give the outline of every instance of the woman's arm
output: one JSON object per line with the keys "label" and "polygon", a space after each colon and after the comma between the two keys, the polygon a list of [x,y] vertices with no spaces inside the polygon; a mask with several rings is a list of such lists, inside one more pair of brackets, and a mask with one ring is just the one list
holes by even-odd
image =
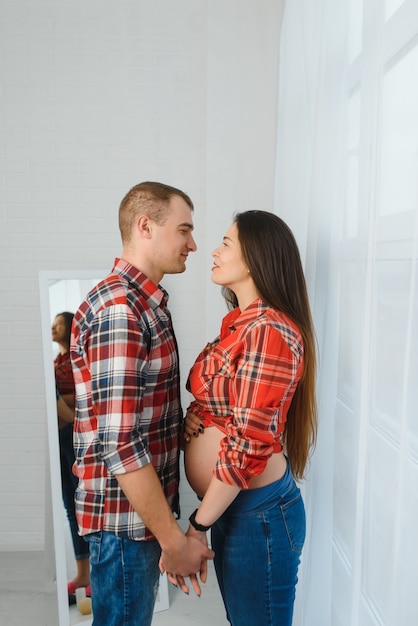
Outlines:
{"label": "woman's arm", "polygon": [[[196,523],[203,526],[210,527],[224,512],[235,499],[241,490],[239,486],[228,484],[219,480],[213,475],[211,481],[194,519]],[[193,535],[197,532],[191,524],[187,534]]]}
{"label": "woman's arm", "polygon": [[75,414],[74,408],[71,408],[60,394],[57,398],[57,403],[58,423],[59,429],[61,429],[68,425],[73,423]]}
{"label": "woman's arm", "polygon": [[65,394],[60,394],[66,405],[71,409],[75,409],[75,395],[72,393],[67,393]]}
{"label": "woman's arm", "polygon": [[[237,496],[240,491],[240,487],[236,485],[231,485],[221,482],[217,478],[212,477],[209,487],[195,515],[194,520],[195,524],[209,527],[217,520],[233,501]],[[203,545],[208,546],[206,531],[197,530],[191,523],[186,534],[189,537],[198,539]],[[168,580],[173,584],[184,588],[185,584],[183,577],[171,571],[167,571]],[[200,577],[202,582],[206,582],[207,574],[207,563],[206,559],[202,559],[200,569]],[[196,575],[191,575],[190,578],[194,586],[198,584]]]}

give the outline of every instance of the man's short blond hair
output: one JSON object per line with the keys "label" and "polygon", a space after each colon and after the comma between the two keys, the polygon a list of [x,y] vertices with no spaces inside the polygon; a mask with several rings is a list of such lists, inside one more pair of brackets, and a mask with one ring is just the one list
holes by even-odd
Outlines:
{"label": "man's short blond hair", "polygon": [[124,244],[130,241],[135,222],[139,215],[146,215],[153,221],[160,225],[164,224],[170,211],[170,199],[175,196],[181,197],[188,205],[192,211],[195,209],[189,196],[184,192],[174,187],[162,183],[149,181],[140,183],[131,188],[121,202],[119,209],[119,224],[122,240]]}

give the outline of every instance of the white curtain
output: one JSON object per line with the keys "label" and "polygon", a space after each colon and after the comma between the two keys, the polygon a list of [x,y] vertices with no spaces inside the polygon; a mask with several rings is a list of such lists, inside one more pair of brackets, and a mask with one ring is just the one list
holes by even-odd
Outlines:
{"label": "white curtain", "polygon": [[319,438],[307,481],[303,486],[308,518],[308,534],[297,593],[294,626],[411,626],[418,623],[418,597],[415,574],[418,551],[418,387],[414,378],[418,369],[418,284],[417,263],[418,221],[418,2],[411,0],[287,0],[282,27],[277,150],[276,211],[291,225],[303,255],[319,344],[320,360],[318,387],[320,418]]}

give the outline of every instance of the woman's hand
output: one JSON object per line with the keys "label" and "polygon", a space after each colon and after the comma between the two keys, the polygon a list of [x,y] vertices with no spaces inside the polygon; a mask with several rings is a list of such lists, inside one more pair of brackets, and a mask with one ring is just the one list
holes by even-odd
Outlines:
{"label": "woman's hand", "polygon": [[[175,586],[180,588],[183,592],[187,594],[189,593],[189,589],[185,581],[185,577],[171,572],[166,572],[168,581]],[[197,539],[208,548],[207,533],[197,531],[190,525],[186,535],[187,536]],[[202,559],[199,572],[199,578],[202,583],[206,583],[207,577],[207,559]],[[191,584],[197,596],[201,596],[201,590],[198,578],[197,579],[197,573],[189,576]],[[159,567],[162,574],[165,570],[161,558]]]}
{"label": "woman's hand", "polygon": [[[207,533],[205,532],[198,531],[190,524],[187,532],[185,536],[192,537],[197,539],[207,547],[208,547]],[[207,579],[207,559],[202,560],[199,573],[200,579],[202,583],[206,583]]]}
{"label": "woman's hand", "polygon": [[204,425],[199,417],[188,408],[183,424],[183,434],[184,440],[188,443],[191,439],[191,437],[196,437],[204,431]]}

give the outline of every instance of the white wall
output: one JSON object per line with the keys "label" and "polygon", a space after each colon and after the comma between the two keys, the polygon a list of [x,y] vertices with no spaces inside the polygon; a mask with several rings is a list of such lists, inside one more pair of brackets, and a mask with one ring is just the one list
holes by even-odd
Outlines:
{"label": "white wall", "polygon": [[46,426],[38,277],[39,270],[110,267],[120,248],[116,209],[124,193],[135,183],[151,178],[184,188],[194,200],[196,233],[199,251],[189,259],[187,274],[166,279],[182,355],[183,379],[197,351],[216,331],[224,308],[218,290],[209,284],[210,252],[229,224],[233,211],[251,208],[273,209],[276,126],[276,101],[281,4],[271,0],[183,0],[131,1],[77,0],[34,3],[30,0],[2,0],[0,12],[0,212],[2,223],[0,232],[2,271],[0,313],[0,338],[2,349],[0,380],[2,436],[0,442],[0,550],[44,548],[45,504]]}
{"label": "white wall", "polygon": [[418,139],[418,5],[417,0],[296,0],[287,3],[281,38],[278,171],[277,182],[280,212],[291,225],[303,246],[320,356],[318,391],[320,421],[318,443],[307,480],[305,501],[308,512],[308,540],[305,544],[297,596],[303,601],[296,607],[295,624],[310,626],[408,626],[418,623],[418,597],[416,591],[416,573],[418,502],[418,397],[416,384],[418,325],[418,195],[417,191]]}

